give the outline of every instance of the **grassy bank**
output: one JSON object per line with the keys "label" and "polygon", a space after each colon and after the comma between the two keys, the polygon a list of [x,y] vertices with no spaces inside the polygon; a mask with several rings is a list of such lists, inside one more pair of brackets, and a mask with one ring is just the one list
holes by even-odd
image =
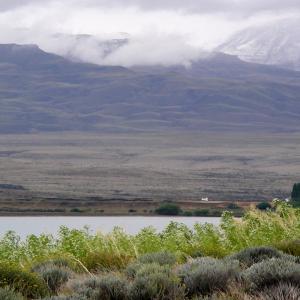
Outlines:
{"label": "grassy bank", "polygon": [[[13,200],[3,204],[0,203],[0,216],[144,216],[167,215],[198,216],[205,216],[220,217],[225,210],[231,211],[235,216],[239,216],[243,215],[244,211],[251,206],[255,206],[260,202],[254,201],[238,201],[234,202],[226,201],[190,201],[186,200],[182,201],[164,201],[166,202],[147,200],[105,200],[91,202],[87,199],[76,200],[75,203],[61,199],[55,200],[33,199],[31,200],[27,199],[22,202]],[[160,209],[170,205],[178,206],[175,210],[171,208],[163,211]]]}
{"label": "grassy bank", "polygon": [[[42,299],[59,294],[61,300],[94,299],[179,299],[299,299],[300,295],[300,242],[300,211],[282,202],[276,202],[275,209],[264,212],[254,209],[249,210],[241,220],[234,219],[231,213],[224,213],[220,226],[195,224],[193,230],[180,223],[170,223],[163,232],[157,232],[152,228],[146,228],[136,235],[128,235],[119,227],[109,234],[91,233],[88,229],[74,230],[62,227],[56,237],[49,235],[29,236],[23,242],[14,232],[8,232],[0,242],[0,287],[12,289],[22,295],[4,299]],[[278,293],[294,294],[296,298],[277,298],[272,296],[277,288]],[[13,293],[7,290],[0,290],[0,293]]]}

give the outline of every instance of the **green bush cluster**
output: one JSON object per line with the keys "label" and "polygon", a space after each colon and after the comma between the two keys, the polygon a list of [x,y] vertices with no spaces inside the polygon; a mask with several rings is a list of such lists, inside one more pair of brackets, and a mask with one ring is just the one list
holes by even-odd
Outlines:
{"label": "green bush cluster", "polygon": [[31,298],[37,298],[46,296],[49,292],[48,288],[45,282],[38,275],[15,266],[9,265],[6,263],[0,263],[0,287],[3,288],[8,287],[12,289],[17,292],[21,293],[24,297]]}
{"label": "green bush cluster", "polygon": [[[220,217],[222,214],[223,210],[222,208],[208,209],[205,208],[186,211],[182,211],[182,210],[178,204],[174,203],[162,203],[155,211],[155,213],[159,215],[172,216],[179,216],[177,215],[186,216],[200,216],[204,217],[207,216],[216,217]],[[240,216],[243,212],[241,208],[234,204],[230,204],[227,208]]]}
{"label": "green bush cluster", "polygon": [[182,211],[180,207],[176,204],[170,203],[163,203],[165,204],[161,204],[155,211],[157,214],[162,215],[170,215],[174,216],[179,215]]}

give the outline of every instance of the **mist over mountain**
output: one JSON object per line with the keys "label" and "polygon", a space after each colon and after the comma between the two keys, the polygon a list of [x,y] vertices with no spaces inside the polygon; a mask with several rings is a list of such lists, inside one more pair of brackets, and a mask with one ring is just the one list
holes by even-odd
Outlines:
{"label": "mist over mountain", "polygon": [[[47,38],[47,43],[45,43],[45,47],[53,51],[49,51],[57,54],[74,61],[101,64],[105,63],[105,59],[116,51],[122,47],[127,45],[130,41],[130,36],[125,33],[120,33],[110,38],[100,38],[92,35],[86,34],[79,34],[75,35],[65,34],[58,34],[51,35],[51,36]],[[60,44],[60,47],[56,46]]]}
{"label": "mist over mountain", "polygon": [[58,131],[68,130],[107,131],[199,130],[234,131],[247,130],[251,131],[264,130],[279,131],[290,130],[298,130],[300,126],[300,73],[268,66],[246,63],[233,56],[222,54],[213,54],[192,64],[188,67],[180,66],[147,66],[130,69],[116,66],[101,66],[71,61],[59,56],[47,53],[32,45],[0,45],[0,133],[17,132]]}
{"label": "mist over mountain", "polygon": [[272,65],[276,65],[300,71],[300,17],[296,17],[294,18],[282,19],[259,26],[254,26],[237,33],[221,46],[217,48],[217,50],[225,53],[239,56],[243,60],[250,62]]}

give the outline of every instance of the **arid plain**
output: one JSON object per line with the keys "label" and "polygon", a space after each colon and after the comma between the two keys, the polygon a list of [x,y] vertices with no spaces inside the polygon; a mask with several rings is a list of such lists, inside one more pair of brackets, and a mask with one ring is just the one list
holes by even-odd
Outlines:
{"label": "arid plain", "polygon": [[120,134],[58,133],[18,135],[0,135],[0,190],[1,208],[8,211],[12,208],[45,207],[59,208],[68,206],[73,207],[92,206],[106,202],[111,204],[111,209],[122,207],[121,202],[136,201],[133,207],[137,207],[139,202],[157,202],[164,201],[195,202],[206,196],[213,201],[255,201],[270,200],[275,197],[288,197],[293,183],[300,180],[300,166],[299,137],[295,134],[237,134],[227,133],[221,134],[174,132],[163,133],[124,133]]}

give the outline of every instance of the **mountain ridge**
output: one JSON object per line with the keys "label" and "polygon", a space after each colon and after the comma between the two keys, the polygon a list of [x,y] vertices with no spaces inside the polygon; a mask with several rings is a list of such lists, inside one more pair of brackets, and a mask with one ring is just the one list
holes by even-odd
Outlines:
{"label": "mountain ridge", "polygon": [[[130,131],[181,130],[200,131],[204,130],[231,131],[243,130],[254,131],[262,130],[281,131],[297,131],[300,127],[300,103],[298,95],[300,94],[300,73],[269,66],[246,63],[235,57],[222,54],[215,54],[205,59],[195,62],[187,68],[182,66],[150,68],[144,67],[130,69],[117,66],[102,66],[73,62],[62,57],[45,52],[34,46],[12,45],[0,45],[0,103],[2,108],[0,112],[0,133],[12,133],[54,131]],[[6,51],[6,56],[2,55]]]}

